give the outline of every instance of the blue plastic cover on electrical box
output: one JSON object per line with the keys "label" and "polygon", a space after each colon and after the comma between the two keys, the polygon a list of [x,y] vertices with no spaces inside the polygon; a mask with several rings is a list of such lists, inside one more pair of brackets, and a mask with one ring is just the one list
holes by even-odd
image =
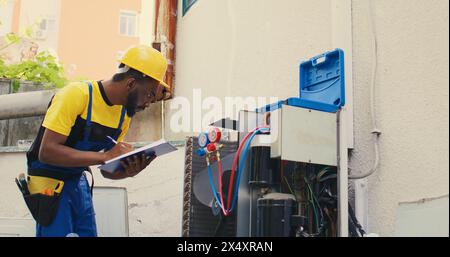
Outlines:
{"label": "blue plastic cover on electrical box", "polygon": [[302,107],[326,111],[332,110],[337,111],[341,106],[345,105],[345,88],[344,65],[344,52],[340,49],[336,49],[316,56],[307,61],[301,63],[299,69],[299,82],[300,96],[298,100],[299,103]]}
{"label": "blue plastic cover on electrical box", "polygon": [[282,104],[293,106],[311,109],[328,112],[336,112],[341,106],[345,105],[345,88],[344,65],[344,52],[340,49],[337,49],[321,54],[301,63],[299,67],[299,97],[293,97],[263,107],[257,110],[257,112],[269,112],[280,108]]}

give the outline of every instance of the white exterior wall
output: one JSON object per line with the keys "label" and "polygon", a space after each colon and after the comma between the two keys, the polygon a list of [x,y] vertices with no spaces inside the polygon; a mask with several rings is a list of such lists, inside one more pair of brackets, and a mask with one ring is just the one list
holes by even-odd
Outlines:
{"label": "white exterior wall", "polygon": [[[442,0],[426,1],[416,0],[412,1],[404,0],[389,1],[377,0],[372,3],[378,46],[378,68],[376,84],[376,104],[378,125],[382,132],[380,140],[380,157],[381,165],[378,171],[368,179],[369,199],[368,203],[369,219],[369,230],[386,236],[395,235],[395,225],[399,203],[446,195],[449,191],[449,106],[448,102],[449,90],[449,56],[448,1]],[[371,126],[369,111],[369,88],[372,65],[372,52],[367,10],[368,1],[353,1],[353,41],[354,113],[355,149],[350,166],[357,170],[367,171],[371,167],[374,157],[370,134]],[[423,217],[424,221],[442,217]],[[448,195],[447,197],[447,218],[448,223]]]}
{"label": "white exterior wall", "polygon": [[139,32],[140,44],[145,44],[149,45],[153,42],[154,38],[154,29],[155,1],[153,0],[142,0],[141,3],[141,11],[139,14]]}

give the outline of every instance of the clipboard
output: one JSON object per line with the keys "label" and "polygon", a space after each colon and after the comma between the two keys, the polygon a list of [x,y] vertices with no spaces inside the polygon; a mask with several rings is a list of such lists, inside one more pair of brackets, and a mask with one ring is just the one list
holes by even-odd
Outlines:
{"label": "clipboard", "polygon": [[107,161],[102,165],[98,166],[99,169],[110,173],[113,173],[124,170],[120,162],[120,161],[124,161],[128,158],[136,155],[140,155],[144,154],[146,156],[150,157],[154,155],[158,157],[159,156],[172,152],[177,150],[177,148],[171,144],[162,139],[148,145],[144,146],[122,155]]}

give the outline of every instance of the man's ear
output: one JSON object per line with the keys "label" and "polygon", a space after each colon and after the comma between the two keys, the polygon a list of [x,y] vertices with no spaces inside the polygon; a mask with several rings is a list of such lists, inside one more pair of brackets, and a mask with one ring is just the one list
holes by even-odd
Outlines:
{"label": "man's ear", "polygon": [[136,78],[127,78],[126,81],[126,87],[128,92],[132,91],[135,87],[136,86],[135,79]]}

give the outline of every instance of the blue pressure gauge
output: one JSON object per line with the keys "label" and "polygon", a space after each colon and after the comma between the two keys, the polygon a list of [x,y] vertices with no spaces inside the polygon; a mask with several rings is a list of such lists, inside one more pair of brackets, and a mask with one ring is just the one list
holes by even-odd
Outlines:
{"label": "blue pressure gauge", "polygon": [[210,143],[208,138],[208,134],[203,132],[204,133],[200,133],[198,137],[198,143],[201,148],[204,148],[205,147]]}

